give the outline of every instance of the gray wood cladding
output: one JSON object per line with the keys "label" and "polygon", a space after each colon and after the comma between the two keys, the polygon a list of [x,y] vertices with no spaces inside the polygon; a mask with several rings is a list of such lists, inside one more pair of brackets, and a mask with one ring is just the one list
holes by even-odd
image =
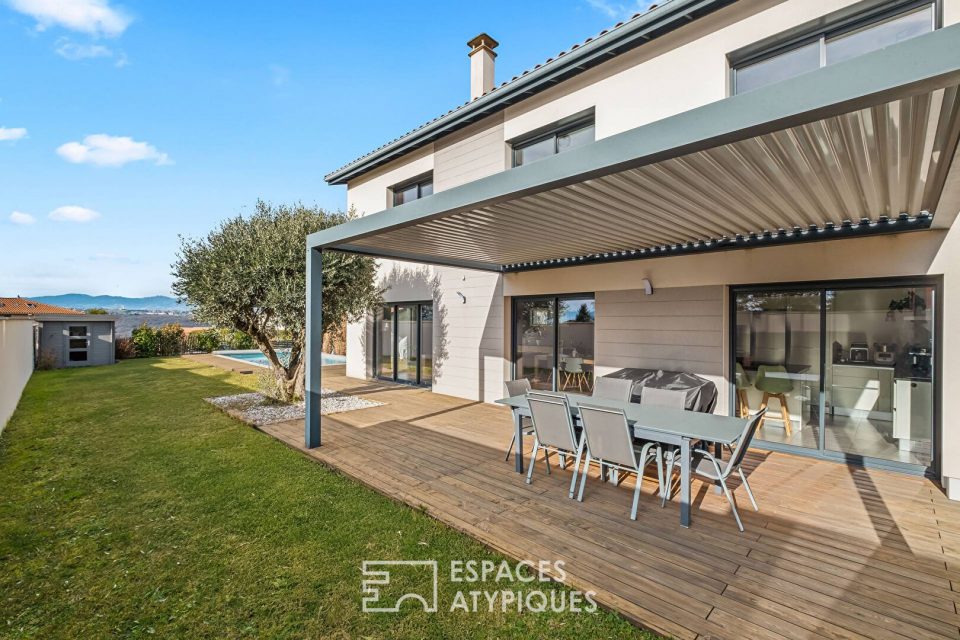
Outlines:
{"label": "gray wood cladding", "polygon": [[596,292],[596,353],[598,366],[618,368],[630,367],[685,371],[707,376],[723,376],[723,288],[718,286],[655,289],[652,295],[645,295],[643,289]]}

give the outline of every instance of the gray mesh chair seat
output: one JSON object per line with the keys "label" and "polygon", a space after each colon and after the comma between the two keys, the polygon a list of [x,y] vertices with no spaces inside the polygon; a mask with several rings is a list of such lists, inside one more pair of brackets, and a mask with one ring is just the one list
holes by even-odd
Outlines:
{"label": "gray mesh chair seat", "polygon": [[[685,411],[686,403],[686,391],[655,388],[644,386],[641,390],[641,405],[666,407]],[[665,501],[672,491],[673,477],[673,471],[678,454],[678,447],[662,445],[659,451],[658,465],[663,465],[667,468],[663,476],[664,480],[661,486],[661,506],[665,506]]]}
{"label": "gray mesh chair seat", "polygon": [[583,435],[582,440],[586,448],[586,456],[581,475],[578,498],[581,502],[591,461],[600,464],[602,476],[606,466],[618,472],[632,473],[636,475],[636,482],[630,518],[635,520],[645,471],[648,464],[652,462],[657,466],[658,478],[658,485],[662,485],[662,474],[660,466],[657,462],[659,454],[659,444],[652,442],[637,444],[632,435],[624,410],[580,403],[579,408]]}
{"label": "gray mesh chair seat", "polygon": [[578,472],[584,448],[583,438],[576,435],[570,408],[565,394],[561,393],[530,391],[526,395],[533,422],[534,444],[526,479],[526,484],[531,484],[538,452],[542,449],[544,453],[544,460],[548,474],[551,472],[549,458],[550,453],[556,453],[562,456],[575,456],[573,475],[568,492],[569,498],[573,497]]}
{"label": "gray mesh chair seat", "polygon": [[614,400],[626,402],[631,402],[631,397],[633,384],[633,380],[603,377],[600,377],[595,380],[592,395],[593,398]]}
{"label": "gray mesh chair seat", "polygon": [[[512,397],[520,395],[524,395],[532,389],[531,384],[528,378],[522,378],[505,382],[507,397]],[[524,435],[531,435],[533,432],[532,421],[524,416],[521,420],[521,428]],[[506,453],[504,460],[509,460],[510,454],[516,445],[517,437],[514,432]]]}

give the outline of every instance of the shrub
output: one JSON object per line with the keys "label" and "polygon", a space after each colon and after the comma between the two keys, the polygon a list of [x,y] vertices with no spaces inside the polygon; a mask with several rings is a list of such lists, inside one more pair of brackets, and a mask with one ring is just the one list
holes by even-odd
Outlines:
{"label": "shrub", "polygon": [[158,353],[158,338],[157,331],[145,323],[133,330],[131,339],[134,346],[136,357],[155,357]]}
{"label": "shrub", "polygon": [[279,381],[272,369],[266,369],[256,374],[256,378],[257,388],[259,392],[277,402],[281,402],[283,397],[283,391]]}
{"label": "shrub", "polygon": [[191,352],[196,352],[209,353],[219,348],[222,342],[220,334],[217,330],[211,328],[200,331],[192,332],[186,336],[186,351]]}
{"label": "shrub", "polygon": [[132,338],[117,338],[115,341],[115,356],[117,360],[136,358],[137,353]]}
{"label": "shrub", "polygon": [[180,355],[184,349],[185,335],[181,326],[177,323],[172,323],[161,326],[156,332],[157,340],[157,351],[156,355],[163,356],[167,356]]}
{"label": "shrub", "polygon": [[94,307],[96,308],[91,308],[87,309],[85,313],[89,315],[107,315],[108,313],[106,309],[102,308]]}
{"label": "shrub", "polygon": [[57,357],[52,349],[46,348],[37,354],[36,369],[41,370],[50,370],[56,368],[58,361]]}
{"label": "shrub", "polygon": [[223,342],[229,349],[240,350],[252,349],[256,346],[252,337],[242,331],[234,330],[223,330]]}

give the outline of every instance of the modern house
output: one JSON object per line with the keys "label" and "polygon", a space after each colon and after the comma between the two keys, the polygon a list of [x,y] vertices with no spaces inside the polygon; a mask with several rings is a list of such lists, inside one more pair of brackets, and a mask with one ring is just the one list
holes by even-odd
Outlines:
{"label": "modern house", "polygon": [[503,396],[504,381],[522,377],[544,389],[589,390],[596,377],[636,370],[645,375],[691,374],[716,386],[715,413],[736,415],[768,405],[769,413],[753,446],[936,477],[951,498],[960,499],[960,407],[949,399],[960,395],[960,169],[956,159],[960,137],[960,0],[671,0],[568,49],[505,83],[493,82],[497,42],[485,33],[470,41],[470,101],[328,174],[328,183],[347,186],[347,201],[362,217],[308,238],[309,339],[306,444],[319,446],[321,264],[325,251],[346,251],[378,258],[386,305],[347,330],[347,375],[427,386],[436,392],[489,403]]}
{"label": "modern house", "polygon": [[19,297],[11,298],[0,298],[0,318],[27,318],[36,321],[34,341],[34,356],[37,361],[56,368],[115,364],[115,351],[114,346],[116,317],[107,315],[87,314],[82,312]]}

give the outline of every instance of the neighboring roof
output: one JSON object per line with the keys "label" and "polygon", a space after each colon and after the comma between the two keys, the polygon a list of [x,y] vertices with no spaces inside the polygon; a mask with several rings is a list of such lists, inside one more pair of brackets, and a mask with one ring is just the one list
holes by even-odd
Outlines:
{"label": "neighboring roof", "polygon": [[9,298],[4,298],[0,297],[0,316],[34,316],[47,314],[68,315],[86,315],[82,312],[63,307],[48,304],[19,297]]}
{"label": "neighboring roof", "polygon": [[668,0],[663,3],[599,33],[499,85],[479,98],[469,101],[330,173],[324,179],[331,184],[344,184],[349,180],[487,116],[493,114],[593,67],[730,4],[737,0]]}

